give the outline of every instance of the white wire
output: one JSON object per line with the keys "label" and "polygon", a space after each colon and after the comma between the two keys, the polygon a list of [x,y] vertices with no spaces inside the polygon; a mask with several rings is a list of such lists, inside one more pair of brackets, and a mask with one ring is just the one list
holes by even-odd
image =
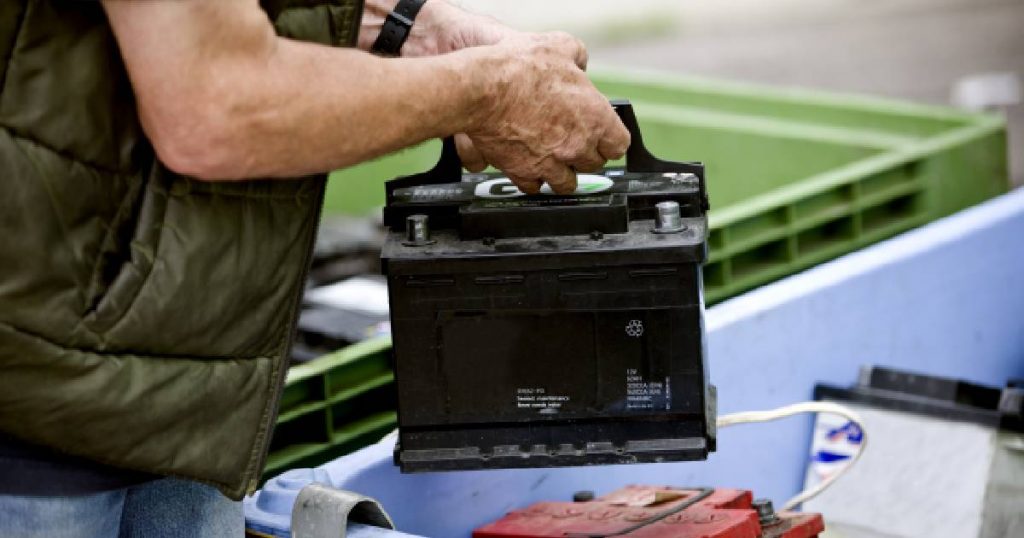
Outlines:
{"label": "white wire", "polygon": [[827,413],[841,416],[856,424],[860,429],[862,437],[859,449],[850,461],[834,473],[813,487],[803,490],[785,503],[782,510],[791,510],[808,500],[812,499],[829,487],[841,476],[850,470],[860,458],[867,446],[868,437],[862,420],[856,412],[844,406],[829,402],[803,402],[766,411],[739,412],[719,417],[717,421],[718,429],[740,424],[754,423],[771,421],[803,413]]}
{"label": "white wire", "polygon": [[[867,446],[868,437],[863,421],[856,412],[844,406],[829,402],[803,402],[778,408],[773,410],[761,411],[740,412],[718,417],[717,422],[718,429],[736,425],[772,421],[803,413],[828,413],[841,416],[856,424],[860,430],[862,435],[860,446],[857,452],[849,462],[833,474],[811,488],[805,489],[786,502],[782,509],[791,510],[802,503],[815,497],[825,490],[857,463]],[[383,437],[380,442],[391,442],[391,439],[397,439],[399,430],[395,429]]]}

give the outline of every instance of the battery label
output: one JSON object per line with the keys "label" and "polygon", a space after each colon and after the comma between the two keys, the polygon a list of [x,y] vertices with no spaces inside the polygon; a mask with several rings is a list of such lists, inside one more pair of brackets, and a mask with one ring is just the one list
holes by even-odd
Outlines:
{"label": "battery label", "polygon": [[626,402],[625,409],[630,410],[640,410],[669,409],[671,400],[670,378],[666,376],[663,381],[652,381],[645,378],[641,375],[638,369],[628,368],[626,372]]}
{"label": "battery label", "polygon": [[[699,188],[698,179],[692,174],[648,174],[626,173],[612,177],[597,175],[579,175],[577,179],[577,188],[574,193],[567,195],[558,195],[546,184],[542,187],[540,195],[559,200],[584,198],[596,195],[619,194],[678,194],[693,193]],[[426,185],[397,189],[393,194],[394,199],[391,205],[436,203],[443,202],[458,204],[468,203],[477,200],[496,200],[516,198],[527,196],[514,185],[510,179],[503,177],[498,177],[480,181],[457,183]]]}
{"label": "battery label", "polygon": [[[540,417],[555,420],[581,419],[599,412],[603,416],[633,416],[686,411],[688,403],[673,402],[673,395],[695,393],[700,390],[699,372],[673,370],[673,361],[678,355],[699,345],[684,329],[688,316],[700,315],[696,309],[649,309],[636,311],[566,312],[535,311],[455,312],[443,314],[438,320],[439,339],[437,365],[442,369],[445,385],[465,387],[445,400],[445,411],[452,417],[469,422],[512,422]],[[690,400],[697,410],[702,404],[695,398]]]}
{"label": "battery label", "polygon": [[570,397],[565,395],[549,394],[545,387],[533,387],[529,388],[516,388],[515,404],[518,410],[534,410],[544,414],[557,413],[562,406],[570,401]]}
{"label": "battery label", "polygon": [[611,202],[611,196],[562,196],[555,198],[526,198],[477,201],[470,206],[477,209],[492,209],[531,208],[553,206],[588,206],[609,205]]}

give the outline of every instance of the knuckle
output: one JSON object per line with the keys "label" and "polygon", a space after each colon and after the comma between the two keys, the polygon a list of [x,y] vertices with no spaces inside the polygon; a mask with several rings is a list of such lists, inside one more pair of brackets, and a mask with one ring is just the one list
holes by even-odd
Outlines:
{"label": "knuckle", "polygon": [[598,157],[594,157],[583,164],[586,168],[585,172],[595,172],[601,169],[606,163],[605,159]]}
{"label": "knuckle", "polygon": [[552,160],[545,167],[540,177],[545,181],[550,183],[555,182],[564,181],[566,166]]}
{"label": "knuckle", "polygon": [[586,52],[586,48],[583,42],[578,38],[564,31],[555,31],[550,33],[551,39],[557,43],[560,47],[564,47],[565,50],[570,51],[575,55],[581,54]]}
{"label": "knuckle", "polygon": [[618,159],[624,156],[627,151],[628,145],[624,144],[616,144],[609,149],[609,153],[608,157],[612,159]]}
{"label": "knuckle", "polygon": [[621,130],[621,135],[619,149],[620,147],[622,154],[627,150],[631,143],[631,135],[628,130],[623,127]]}
{"label": "knuckle", "polygon": [[565,174],[563,170],[553,168],[547,171],[542,177],[543,181],[553,185],[563,183],[565,180]]}
{"label": "knuckle", "polygon": [[559,186],[566,185],[574,181],[574,176],[571,170],[565,169],[553,173],[551,177],[547,178],[548,183],[554,186],[558,185]]}
{"label": "knuckle", "polygon": [[580,56],[584,58],[588,57],[588,51],[585,43],[581,39],[574,36],[571,36],[574,42],[575,49]]}
{"label": "knuckle", "polygon": [[543,183],[539,180],[518,179],[520,180],[515,182],[517,187],[524,192],[531,194],[537,193],[540,189]]}
{"label": "knuckle", "polygon": [[554,156],[558,161],[565,162],[577,160],[584,156],[587,152],[586,141],[581,137],[573,137],[557,148],[554,152]]}
{"label": "knuckle", "polygon": [[570,174],[561,181],[560,182],[551,184],[551,188],[560,194],[567,194],[573,192],[576,188],[576,178],[574,174]]}
{"label": "knuckle", "polygon": [[549,33],[548,35],[554,40],[566,43],[570,42],[575,38],[567,32],[559,30],[557,30]]}
{"label": "knuckle", "polygon": [[526,181],[535,181],[540,179],[545,175],[543,170],[533,166],[528,167],[523,167],[517,175],[521,180]]}

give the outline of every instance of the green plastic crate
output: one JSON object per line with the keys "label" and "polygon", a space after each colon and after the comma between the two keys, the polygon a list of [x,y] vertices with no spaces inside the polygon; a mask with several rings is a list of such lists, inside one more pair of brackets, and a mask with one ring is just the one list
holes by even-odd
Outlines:
{"label": "green plastic crate", "polygon": [[394,377],[389,360],[391,338],[379,338],[350,346],[289,370],[279,409],[279,415],[263,477],[270,478],[286,470],[298,467],[313,467],[354,451],[378,440],[397,427],[394,393]]}
{"label": "green plastic crate", "polygon": [[[778,89],[654,73],[597,72],[590,74],[596,85],[610,97],[628,97],[635,105],[647,147],[665,159],[700,160],[706,163],[710,198],[710,258],[705,270],[706,299],[713,303],[957,211],[1008,190],[1006,127],[1001,117],[864,97]],[[358,214],[376,210],[383,202],[383,182],[392,177],[427,170],[437,159],[440,144],[432,142],[390,157],[333,174],[328,191],[326,212]]]}

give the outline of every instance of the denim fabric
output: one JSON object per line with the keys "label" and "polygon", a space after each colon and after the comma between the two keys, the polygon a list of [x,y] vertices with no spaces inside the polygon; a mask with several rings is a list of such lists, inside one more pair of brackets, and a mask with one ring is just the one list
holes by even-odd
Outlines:
{"label": "denim fabric", "polygon": [[8,538],[198,538],[242,537],[244,533],[244,520],[241,503],[229,500],[212,487],[192,482],[165,478],[132,487],[83,496],[41,497],[0,495],[0,536]]}
{"label": "denim fabric", "polygon": [[0,431],[0,495],[54,497],[86,495],[138,486],[148,481],[158,480],[159,476],[114,468],[69,455],[59,453],[45,447],[30,444],[11,438]]}

